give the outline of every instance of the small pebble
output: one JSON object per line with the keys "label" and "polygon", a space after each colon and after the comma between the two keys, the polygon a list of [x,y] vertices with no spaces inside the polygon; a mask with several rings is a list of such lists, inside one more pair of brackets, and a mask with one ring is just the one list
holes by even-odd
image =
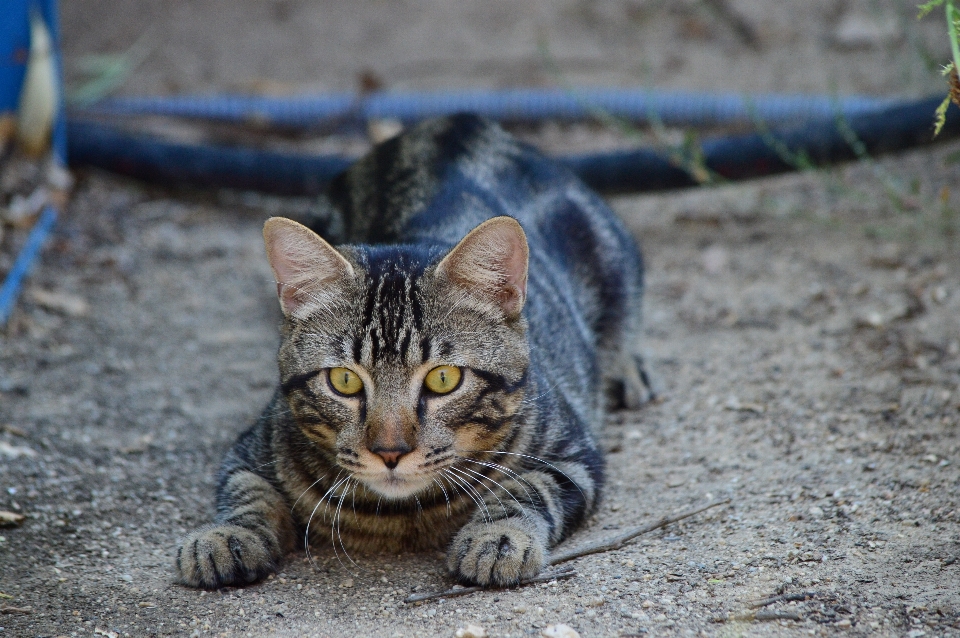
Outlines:
{"label": "small pebble", "polygon": [[459,628],[455,631],[455,638],[487,638],[488,635],[486,631],[483,627],[476,625],[470,624],[465,627]]}
{"label": "small pebble", "polygon": [[580,638],[580,634],[576,630],[569,626],[564,624],[557,624],[553,625],[550,625],[543,629],[540,634],[542,638]]}

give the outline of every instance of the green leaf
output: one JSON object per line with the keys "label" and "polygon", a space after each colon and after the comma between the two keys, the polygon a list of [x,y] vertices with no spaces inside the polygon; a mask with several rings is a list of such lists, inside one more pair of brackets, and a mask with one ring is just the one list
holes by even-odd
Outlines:
{"label": "green leaf", "polygon": [[918,14],[917,19],[921,19],[927,15],[935,8],[944,4],[944,0],[930,0],[922,5],[918,5]]}
{"label": "green leaf", "polygon": [[944,0],[930,0],[922,5],[918,5],[918,14],[917,19],[921,19],[927,15],[935,8],[944,4]]}
{"label": "green leaf", "polygon": [[938,135],[945,124],[946,112],[950,103],[950,98],[948,95],[935,111],[935,115],[934,138]]}

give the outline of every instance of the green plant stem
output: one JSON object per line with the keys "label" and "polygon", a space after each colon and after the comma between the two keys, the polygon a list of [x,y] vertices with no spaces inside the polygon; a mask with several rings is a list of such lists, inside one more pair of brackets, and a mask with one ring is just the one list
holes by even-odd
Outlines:
{"label": "green plant stem", "polygon": [[948,32],[951,45],[952,55],[955,69],[960,74],[960,35],[958,35],[957,21],[960,17],[954,3],[954,0],[946,0],[945,12],[948,25]]}

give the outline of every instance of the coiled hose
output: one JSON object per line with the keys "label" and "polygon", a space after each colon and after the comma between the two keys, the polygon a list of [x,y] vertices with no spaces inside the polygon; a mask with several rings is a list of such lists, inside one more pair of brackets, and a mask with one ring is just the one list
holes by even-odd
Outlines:
{"label": "coiled hose", "polygon": [[759,121],[772,125],[830,117],[839,112],[848,117],[877,110],[898,103],[898,99],[860,96],[840,97],[802,95],[770,95],[710,94],[676,91],[654,91],[642,89],[585,88],[572,90],[552,89],[529,89],[412,93],[376,93],[364,96],[346,93],[303,97],[271,97],[236,95],[115,98],[98,103],[90,112],[112,115],[158,115],[293,127],[308,127],[324,122],[396,119],[408,124],[432,117],[461,112],[470,112],[496,120],[526,121],[582,119],[599,113],[639,122],[657,120],[666,125],[710,126]]}
{"label": "coiled hose", "polygon": [[[740,180],[902,150],[933,142],[932,115],[942,98],[938,96],[914,102],[899,103],[872,110],[847,112],[837,111],[811,119],[805,124],[704,140],[695,154],[669,153],[647,149],[556,156],[594,189],[605,193],[654,191],[703,184],[705,174],[721,180]],[[310,155],[211,145],[195,145],[172,142],[91,120],[75,119],[67,122],[71,164],[94,166],[155,183],[254,190],[285,195],[313,195],[321,193],[327,183],[357,158],[336,155]],[[951,105],[938,141],[960,136],[960,109]]]}
{"label": "coiled hose", "polygon": [[[557,157],[589,185],[602,192],[639,192],[691,186],[703,183],[705,177],[735,181],[906,149],[933,141],[931,121],[940,96],[913,102],[857,97],[841,99],[813,96],[740,96],[601,89],[582,92],[523,90],[484,92],[374,95],[359,99],[350,95],[292,99],[235,96],[231,97],[131,98],[109,100],[90,110],[95,114],[130,115],[158,114],[306,127],[325,122],[361,122],[381,118],[394,118],[409,123],[432,116],[467,110],[496,119],[524,120],[581,118],[601,113],[634,120],[697,126],[752,122],[781,129],[705,140],[695,152],[667,153],[649,149],[568,155]],[[60,117],[54,139],[58,158],[68,154],[71,166],[94,166],[158,184],[227,187],[290,195],[315,195],[357,158],[334,155],[316,156],[220,146],[179,144],[107,124],[81,115],[66,119],[66,137]],[[56,221],[56,211],[46,208],[0,287],[0,326],[7,321],[23,281]],[[951,104],[938,141],[960,136],[960,112]],[[807,123],[783,127],[797,121]]]}

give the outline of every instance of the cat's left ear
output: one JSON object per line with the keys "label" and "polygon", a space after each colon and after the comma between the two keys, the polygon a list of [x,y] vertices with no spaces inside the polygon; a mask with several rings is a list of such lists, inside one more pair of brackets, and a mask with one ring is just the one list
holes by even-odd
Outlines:
{"label": "cat's left ear", "polygon": [[437,267],[437,273],[477,296],[493,302],[511,319],[519,316],[526,298],[529,251],[524,231],[518,222],[510,217],[503,216],[490,219],[476,227],[447,254]]}
{"label": "cat's left ear", "polygon": [[281,306],[285,315],[299,317],[306,314],[312,306],[332,302],[331,295],[338,281],[353,276],[354,270],[349,261],[312,230],[290,219],[274,216],[265,222],[263,233],[268,260],[275,276]]}

